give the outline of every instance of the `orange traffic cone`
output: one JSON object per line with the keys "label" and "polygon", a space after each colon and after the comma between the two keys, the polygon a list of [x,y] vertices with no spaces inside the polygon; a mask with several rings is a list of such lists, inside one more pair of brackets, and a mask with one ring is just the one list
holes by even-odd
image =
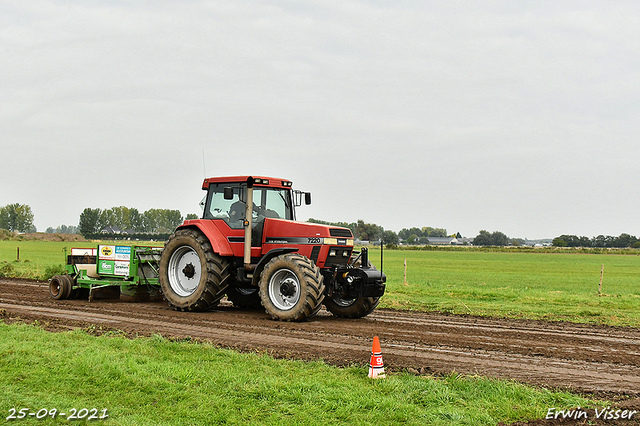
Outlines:
{"label": "orange traffic cone", "polygon": [[380,343],[378,337],[374,336],[372,351],[370,362],[370,366],[368,376],[370,378],[385,378],[384,366],[381,351]]}

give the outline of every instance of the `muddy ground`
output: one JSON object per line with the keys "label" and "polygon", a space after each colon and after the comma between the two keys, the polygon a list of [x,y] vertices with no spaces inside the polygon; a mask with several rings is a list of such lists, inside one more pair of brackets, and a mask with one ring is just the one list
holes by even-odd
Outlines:
{"label": "muddy ground", "polygon": [[[322,359],[327,363],[339,366],[369,363],[373,335],[380,338],[385,369],[392,372],[407,371],[416,374],[440,375],[453,372],[507,379],[550,388],[564,389],[583,394],[618,401],[626,406],[640,408],[640,329],[550,322],[484,318],[384,310],[377,310],[366,318],[354,320],[336,319],[323,309],[313,320],[302,323],[273,322],[264,312],[239,310],[224,301],[217,309],[202,313],[187,313],[172,311],[164,302],[128,303],[117,299],[56,301],[49,296],[47,283],[0,279],[0,314],[6,322],[36,320],[47,329],[54,331],[80,327],[107,330],[121,330],[134,335],[160,334],[168,338],[192,338],[209,341],[219,346],[251,351],[267,352],[276,357],[311,360]],[[528,424],[617,424],[611,421],[599,423],[561,422],[557,420],[541,420]],[[620,424],[640,424],[640,415]]]}

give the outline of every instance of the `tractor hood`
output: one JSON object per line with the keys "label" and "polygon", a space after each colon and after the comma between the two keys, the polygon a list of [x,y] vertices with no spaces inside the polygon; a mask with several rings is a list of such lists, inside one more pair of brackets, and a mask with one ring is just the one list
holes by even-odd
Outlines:
{"label": "tractor hood", "polygon": [[354,241],[352,232],[347,228],[338,227],[312,223],[302,222],[296,222],[279,219],[272,219],[265,219],[263,234],[265,244],[293,244],[298,245],[302,244],[325,245],[353,246]]}

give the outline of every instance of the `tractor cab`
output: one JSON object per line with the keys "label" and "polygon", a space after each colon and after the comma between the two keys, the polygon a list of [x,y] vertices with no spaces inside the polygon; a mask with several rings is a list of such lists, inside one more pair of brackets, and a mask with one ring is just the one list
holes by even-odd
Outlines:
{"label": "tractor cab", "polygon": [[[231,230],[244,230],[250,217],[252,236],[251,242],[252,247],[260,247],[262,243],[262,232],[266,218],[276,219],[295,220],[294,199],[291,188],[291,182],[279,180],[275,187],[276,179],[258,178],[254,180],[253,185],[249,182],[208,182],[208,191],[204,205],[203,219],[215,220],[220,219],[226,223]],[[247,200],[251,189],[252,205],[248,207]],[[310,203],[310,195],[308,199]]]}

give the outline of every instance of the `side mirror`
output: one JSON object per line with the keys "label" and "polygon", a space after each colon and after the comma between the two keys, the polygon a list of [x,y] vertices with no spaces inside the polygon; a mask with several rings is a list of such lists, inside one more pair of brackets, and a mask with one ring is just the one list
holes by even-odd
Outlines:
{"label": "side mirror", "polygon": [[224,187],[224,199],[227,200],[231,200],[235,197],[233,197],[234,192],[232,187]]}
{"label": "side mirror", "polygon": [[306,205],[310,205],[311,203],[311,193],[307,192],[305,194],[305,203]]}

